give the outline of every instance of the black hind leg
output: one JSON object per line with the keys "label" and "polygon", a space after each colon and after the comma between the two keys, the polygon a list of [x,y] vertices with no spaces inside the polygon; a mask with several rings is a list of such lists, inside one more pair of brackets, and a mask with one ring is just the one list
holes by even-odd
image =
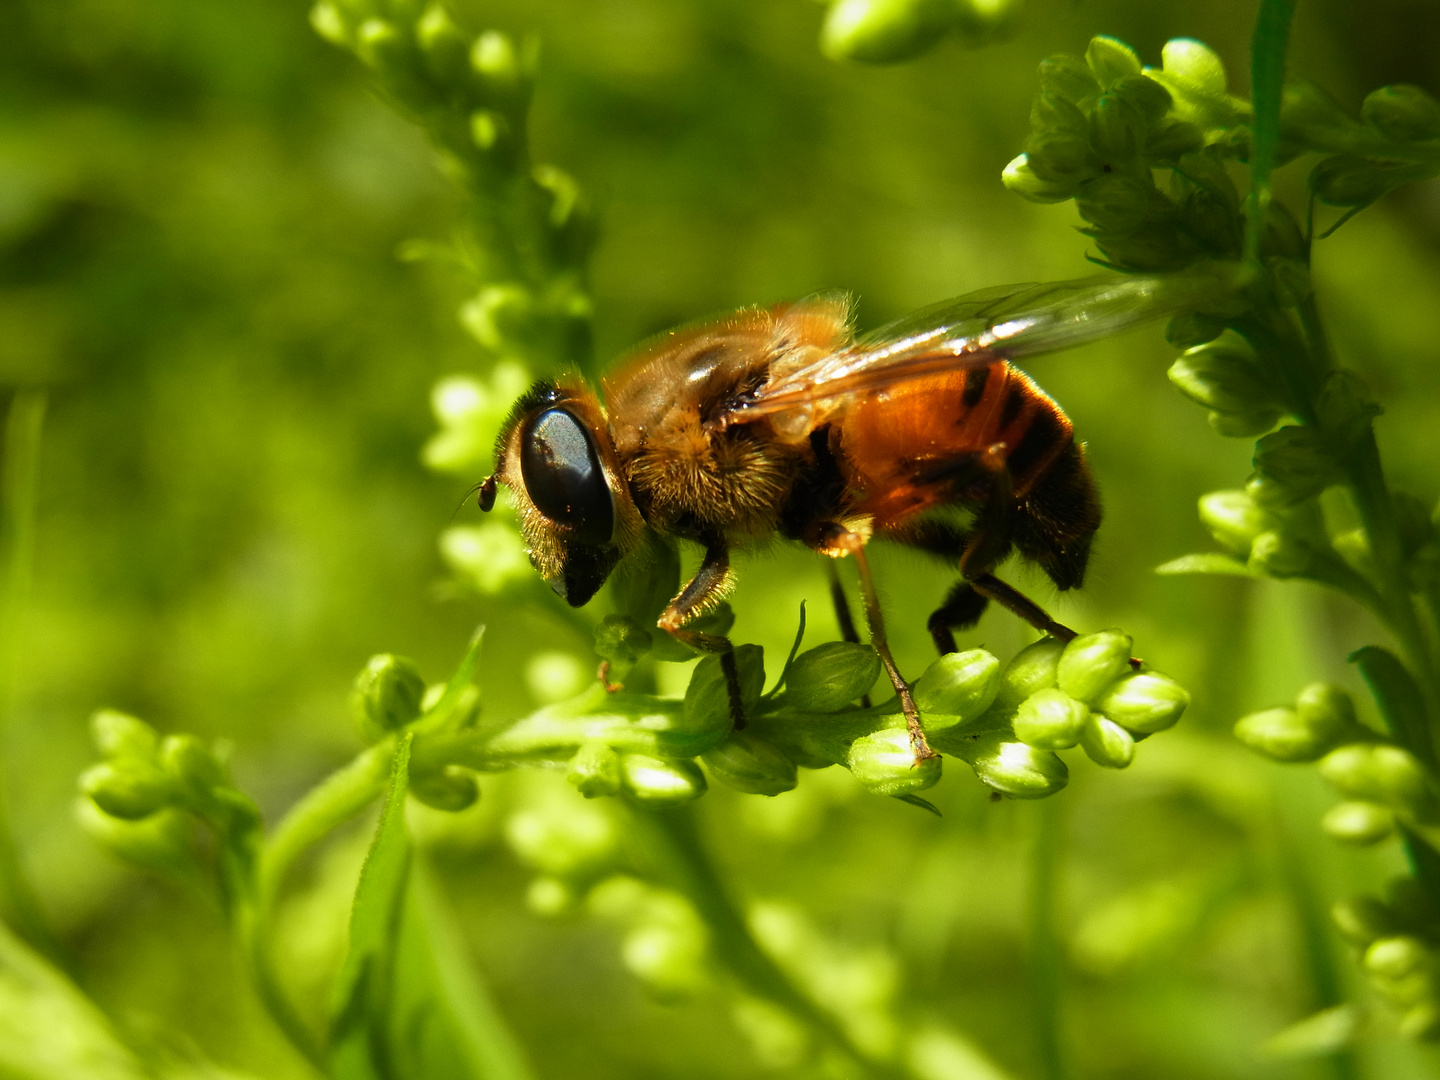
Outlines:
{"label": "black hind leg", "polygon": [[958,651],[953,629],[967,629],[978,622],[990,599],[976,591],[970,583],[961,580],[950,592],[940,607],[929,616],[928,628],[937,649],[942,655]]}

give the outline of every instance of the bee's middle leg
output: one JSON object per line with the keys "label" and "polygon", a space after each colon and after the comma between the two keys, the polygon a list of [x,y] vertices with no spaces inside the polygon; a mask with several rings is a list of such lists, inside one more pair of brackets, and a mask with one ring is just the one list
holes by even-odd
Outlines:
{"label": "bee's middle leg", "polygon": [[679,642],[699,652],[718,655],[726,682],[730,715],[736,730],[746,727],[743,699],[733,645],[728,637],[685,629],[684,625],[722,597],[729,589],[731,582],[728,546],[717,536],[702,539],[706,546],[706,554],[697,572],[661,614],[656,625]]}

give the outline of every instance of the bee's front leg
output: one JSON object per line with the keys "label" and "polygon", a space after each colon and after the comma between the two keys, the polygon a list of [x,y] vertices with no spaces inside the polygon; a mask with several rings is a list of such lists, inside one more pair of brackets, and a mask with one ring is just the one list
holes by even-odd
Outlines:
{"label": "bee's front leg", "polygon": [[683,629],[686,623],[720,600],[730,589],[732,582],[728,545],[718,535],[699,538],[706,546],[706,554],[697,572],[661,614],[657,626],[679,642],[700,652],[719,655],[726,682],[732,723],[737,730],[746,727],[739,676],[732,644],[728,637]]}

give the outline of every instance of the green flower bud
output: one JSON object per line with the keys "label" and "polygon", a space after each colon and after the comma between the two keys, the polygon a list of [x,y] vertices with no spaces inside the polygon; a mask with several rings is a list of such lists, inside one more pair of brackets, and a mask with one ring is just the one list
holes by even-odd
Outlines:
{"label": "green flower bud", "polygon": [[1362,742],[1347,745],[1331,751],[1320,762],[1319,769],[1322,776],[1344,794],[1358,798],[1375,800],[1401,811],[1418,815],[1427,813],[1433,806],[1434,799],[1425,770],[1412,754],[1402,748],[1382,743]]}
{"label": "green flower bud", "polygon": [[193,802],[208,801],[217,789],[229,787],[229,780],[224,766],[211,748],[199,737],[189,734],[167,735],[162,741],[159,754],[161,767],[174,779]]}
{"label": "green flower bud", "polygon": [[[1171,121],[1151,128],[1143,145],[1143,154],[1148,160],[1170,162],[1200,150],[1204,145],[1204,133],[1197,125],[1185,121]],[[1185,344],[1195,344],[1200,342],[1188,342]]]}
{"label": "green flower bud", "polygon": [[1202,42],[1189,38],[1176,38],[1169,41],[1162,47],[1162,69],[1171,85],[1179,85],[1192,95],[1218,98],[1226,94],[1227,80],[1223,64],[1219,56]]}
{"label": "green flower bud", "polygon": [[521,535],[509,522],[491,521],[480,525],[451,527],[441,534],[440,543],[441,554],[452,569],[483,595],[496,595],[513,585],[533,582],[534,574]]}
{"label": "green flower bud", "polygon": [[[686,690],[683,707],[683,714],[687,732],[704,732],[728,730],[732,726],[728,689],[719,655],[703,657],[696,666]],[[748,714],[759,699],[764,682],[763,650],[757,645],[742,645],[735,648],[734,653],[741,689],[742,704]]]}
{"label": "green flower bud", "polygon": [[477,779],[473,772],[460,766],[451,764],[434,770],[417,771],[412,767],[409,779],[409,793],[420,802],[435,809],[448,812],[458,812],[467,809],[477,801],[480,795]]}
{"label": "green flower bud", "polygon": [[641,625],[653,626],[680,586],[680,565],[678,552],[674,544],[656,541],[651,543],[635,558],[622,561],[611,577],[611,592],[620,610],[636,619]]}
{"label": "green flower bud", "polygon": [[[492,110],[480,109],[472,112],[470,116],[470,137],[476,148],[482,151],[490,151],[510,135],[509,123],[504,116]],[[478,339],[483,334],[494,336],[496,344],[489,347],[500,348],[499,338],[492,329],[484,324],[485,315],[478,309],[472,310],[473,301],[464,309],[477,321],[467,324]]]}
{"label": "green flower bud", "polygon": [[1095,706],[1097,710],[1129,731],[1148,734],[1165,730],[1177,723],[1190,701],[1190,695],[1178,682],[1158,672],[1138,671],[1123,675],[1097,699]]}
{"label": "green flower bud", "polygon": [[1314,552],[1305,542],[1281,530],[1271,530],[1259,535],[1252,546],[1249,562],[1250,567],[1258,573],[1278,579],[1283,579],[1303,575],[1313,566]]}
{"label": "green flower bud", "polygon": [[1383,196],[1397,181],[1385,164],[1371,159],[1349,154],[1340,154],[1323,159],[1311,171],[1308,182],[1311,190],[1320,201],[1329,205],[1343,207],[1364,206]]}
{"label": "green flower bud", "polygon": [[1357,721],[1353,703],[1348,693],[1340,687],[1325,682],[1315,682],[1304,687],[1297,696],[1296,710],[1299,720],[1315,733],[1317,738],[1330,740],[1330,746],[1338,745],[1342,738],[1353,735],[1361,729]]}
{"label": "green flower bud", "polygon": [[1039,67],[1039,83],[1043,92],[1053,94],[1076,105],[1083,110],[1093,105],[1101,91],[1101,86],[1085,62],[1076,57],[1068,55],[1056,55],[1043,60]]}
{"label": "green flower bud", "polygon": [[468,42],[441,3],[431,3],[416,24],[416,39],[422,51],[428,70],[441,81],[457,83],[461,80],[467,62]]}
{"label": "green flower bud", "polygon": [[1059,93],[1043,90],[1033,98],[1030,116],[1031,130],[1036,134],[1057,134],[1080,138],[1087,141],[1089,136],[1089,123],[1086,115],[1075,102]]}
{"label": "green flower bud", "polygon": [[1332,918],[1340,934],[1353,944],[1364,947],[1378,938],[1396,933],[1397,924],[1392,912],[1376,898],[1362,895],[1338,901],[1332,907]]}
{"label": "green flower bud", "polygon": [[1024,157],[1031,172],[1043,182],[1068,185],[1072,192],[1076,185],[1099,172],[1101,165],[1091,148],[1088,135],[1046,131],[1034,133],[1026,140]]}
{"label": "green flower bud", "polygon": [[1090,710],[1085,704],[1076,700],[1058,688],[1046,688],[1038,691],[1021,703],[1013,722],[1015,734],[1022,742],[1042,750],[1058,750],[1073,747],[1080,741],[1081,734],[1090,718]]}
{"label": "green flower bud", "polygon": [[1121,769],[1129,766],[1133,761],[1135,750],[1134,738],[1130,733],[1110,719],[1098,713],[1093,713],[1081,732],[1080,745],[1088,757],[1097,764],[1104,767]]}
{"label": "green flower bud", "polygon": [[1156,124],[1165,117],[1172,104],[1171,93],[1162,85],[1144,74],[1124,75],[1109,89],[1116,97],[1135,108],[1148,126]]}
{"label": "green flower bud", "polygon": [[650,805],[672,805],[690,801],[704,794],[707,784],[704,775],[691,760],[663,759],[646,755],[630,754],[621,758],[622,781],[626,790],[637,800]]}
{"label": "green flower bud", "polygon": [[1270,709],[1245,716],[1235,724],[1234,733],[1239,740],[1251,749],[1280,762],[1305,762],[1317,760],[1332,750],[1336,742],[1336,733],[1326,724],[1314,725],[1308,715],[1303,716],[1295,709],[1286,707]]}
{"label": "green flower bud", "polygon": [[1389,980],[1396,980],[1429,970],[1431,966],[1430,952],[1419,939],[1408,935],[1397,935],[1378,939],[1366,949],[1362,963],[1370,974]]}
{"label": "green flower bud", "polygon": [[594,741],[582,744],[571,758],[567,773],[567,780],[577,788],[587,799],[618,794],[622,785],[621,758],[615,750],[603,742]]}
{"label": "green flower bud", "polygon": [[1102,88],[1108,88],[1114,83],[1126,76],[1142,74],[1142,66],[1136,52],[1122,41],[1110,36],[1095,36],[1089,43],[1085,57],[1087,65]]}
{"label": "green flower bud", "polygon": [[899,795],[916,793],[935,785],[941,777],[941,758],[937,756],[917,761],[908,731],[903,728],[884,728],[855,740],[848,751],[846,765],[854,776],[871,792],[882,795]]}
{"label": "green flower bud", "polygon": [[529,809],[513,814],[506,823],[505,836],[510,847],[525,865],[546,875],[567,880],[593,877],[615,862],[619,838],[612,817],[593,804],[575,804],[570,800],[563,804],[546,805],[543,809]]}
{"label": "green flower bud", "polygon": [[874,648],[866,644],[843,642],[830,642],[809,650],[797,656],[786,677],[785,695],[789,705],[798,710],[812,712],[832,712],[845,707],[870,690],[881,670],[881,661]]}
{"label": "green flower bud", "polygon": [[674,1002],[687,999],[707,988],[711,981],[706,965],[707,935],[703,923],[692,913],[689,918],[662,918],[647,920],[627,933],[621,947],[622,960],[626,968],[644,983],[649,990],[663,1001]]}
{"label": "green flower bud", "polygon": [[734,731],[718,746],[704,753],[702,759],[716,780],[743,793],[773,796],[797,787],[797,769],[795,764],[773,745],[746,731]]}
{"label": "green flower bud", "polygon": [[1056,203],[1068,200],[1075,194],[1076,182],[1045,180],[1036,174],[1030,164],[1027,155],[1022,153],[1008,164],[1002,174],[1002,181],[1006,188],[1033,202],[1042,203]]}
{"label": "green flower bud", "polygon": [[390,654],[378,654],[370,659],[356,680],[352,698],[352,709],[363,730],[367,729],[372,741],[384,732],[396,731],[420,717],[426,686],[417,664],[411,659]]}
{"label": "green flower bud", "polygon": [[79,781],[80,790],[108,815],[125,820],[138,820],[147,817],[174,802],[178,794],[173,779],[154,764],[138,758],[124,758],[91,767],[81,774]]}
{"label": "green flower bud", "polygon": [[1246,492],[1238,490],[1224,490],[1206,494],[1199,500],[1199,514],[1202,522],[1220,545],[1238,556],[1248,557],[1254,540],[1262,533],[1279,527],[1279,519],[1253,502]]}
{"label": "green flower bud", "polygon": [[1104,93],[1100,98],[1090,116],[1090,136],[1095,151],[1104,159],[1111,162],[1127,162],[1135,158],[1147,137],[1148,129],[1143,116],[1135,106],[1121,99],[1113,93]]}
{"label": "green flower bud", "polygon": [[1381,87],[1370,93],[1364,101],[1361,111],[1362,119],[1386,137],[1397,142],[1408,142],[1440,138],[1440,102],[1420,87],[1404,84]]}
{"label": "green flower bud", "polygon": [[1316,398],[1315,406],[1317,418],[1325,431],[1341,442],[1350,442],[1363,433],[1372,419],[1382,411],[1370,396],[1369,388],[1359,375],[1346,369],[1335,369],[1327,373]]}
{"label": "green flower bud", "polygon": [[1129,662],[1133,643],[1131,637],[1118,630],[1107,630],[1075,638],[1065,646],[1056,670],[1057,686],[1069,695],[1088,704],[1094,702],[1118,678],[1131,670]]}
{"label": "green flower bud", "polygon": [[408,46],[398,29],[392,24],[380,18],[370,18],[363,21],[356,30],[355,51],[364,63],[377,72],[391,73],[407,67],[410,59]]}
{"label": "green flower bud", "polygon": [[1188,398],[1203,406],[1223,412],[1246,412],[1269,408],[1278,408],[1280,403],[1274,390],[1262,375],[1250,350],[1227,343],[1213,342],[1189,349],[1172,365],[1167,374],[1173,385]]}
{"label": "green flower bud", "polygon": [[[1433,1000],[1420,1000],[1405,1011],[1398,1024],[1398,1032],[1406,1038],[1431,1042],[1440,1036],[1440,1004]],[[1427,994],[1433,992],[1433,987],[1428,978],[1425,990]]]}
{"label": "green flower bud", "polygon": [[1293,308],[1306,300],[1312,292],[1312,282],[1308,266],[1300,258],[1282,257],[1272,257],[1265,260],[1276,299],[1282,307]]}
{"label": "green flower bud", "polygon": [[605,617],[595,631],[595,653],[616,668],[628,672],[651,648],[652,634],[631,616],[613,614]]}
{"label": "green flower bud", "polygon": [[1021,650],[1006,667],[1002,675],[997,701],[1002,708],[1008,710],[1017,708],[1026,699],[1038,690],[1056,685],[1057,669],[1066,645],[1055,638],[1045,637]]}
{"label": "green flower bud", "polygon": [[153,871],[183,873],[193,870],[196,862],[194,827],[191,817],[183,811],[172,807],[160,809],[139,820],[129,820],[110,814],[88,798],[76,801],[76,816],[82,829],[97,843],[125,861]]}
{"label": "green flower bud", "polygon": [[312,28],[324,39],[337,46],[346,47],[350,45],[351,30],[337,6],[327,0],[323,0],[312,7],[309,16]]}
{"label": "green flower bud", "polygon": [[523,74],[520,57],[512,40],[501,32],[492,30],[482,33],[475,41],[470,52],[470,64],[486,88],[503,100],[512,98],[521,90]]}
{"label": "green flower bud", "polygon": [[1307,237],[1292,213],[1280,201],[1273,201],[1268,204],[1261,250],[1267,255],[1276,255],[1294,259],[1305,259],[1308,249]]}
{"label": "green flower bud", "polygon": [[461,307],[459,317],[463,325],[482,346],[494,352],[504,352],[510,343],[521,340],[533,331],[535,316],[535,303],[532,294],[522,284],[502,283],[484,286],[476,296]]}
{"label": "green flower bud", "polygon": [[1282,94],[1281,121],[1282,138],[1310,149],[1323,150],[1349,142],[1357,136],[1363,137],[1368,134],[1363,126],[1353,118],[1320,86],[1305,79],[1292,79],[1285,83]]}
{"label": "green flower bud", "polygon": [[1211,316],[1196,312],[1190,312],[1174,316],[1167,324],[1165,332],[1166,341],[1174,347],[1183,350],[1191,349],[1214,341],[1226,329],[1223,322]]}
{"label": "green flower bud", "polygon": [[820,49],[830,59],[882,64],[899,62],[918,56],[934,47],[944,35],[954,17],[954,7],[940,0],[836,0],[827,13],[821,32]]}
{"label": "green flower bud", "polygon": [[1232,438],[1250,438],[1265,434],[1274,428],[1284,414],[1277,408],[1262,408],[1254,411],[1232,412],[1209,411],[1206,418],[1214,431],[1223,437]]}
{"label": "green flower bud", "polygon": [[106,758],[134,758],[154,760],[158,752],[159,740],[157,732],[148,724],[130,715],[107,709],[98,711],[91,716],[92,737],[98,751]]}
{"label": "green flower bud", "polygon": [[1075,198],[1080,215],[1099,229],[1109,232],[1128,233],[1139,227],[1144,219],[1154,189],[1118,172],[1097,176],[1079,185]]}
{"label": "green flower bud", "polygon": [[1387,808],[1369,801],[1356,800],[1341,802],[1330,808],[1323,816],[1321,821],[1322,829],[1333,838],[1342,842],[1359,845],[1371,845],[1386,839],[1393,834],[1395,825],[1394,814]]}
{"label": "green flower bud", "polygon": [[913,700],[925,718],[927,730],[940,730],[947,725],[939,718],[956,717],[958,723],[969,723],[983,715],[995,701],[1001,686],[1000,660],[984,649],[974,649],[945,655],[933,662],[922,674],[912,687]]}
{"label": "green flower bud", "polygon": [[1177,269],[1192,262],[1198,251],[1194,241],[1186,235],[1181,233],[1173,223],[1152,221],[1133,233],[1127,235],[1104,233],[1094,235],[1097,245],[1110,261],[1117,265],[1135,269]]}
{"label": "green flower bud", "polygon": [[1339,468],[1324,438],[1312,427],[1286,426],[1264,437],[1257,443],[1254,461],[1257,471],[1273,481],[1273,486],[1268,485],[1250,493],[1261,505],[1274,505],[1263,500],[1282,499],[1281,505],[1292,505],[1318,494],[1337,480]]}
{"label": "green flower bud", "polygon": [[1046,797],[1060,791],[1068,781],[1068,770],[1062,760],[1053,753],[1033,748],[1000,732],[990,732],[971,741],[961,752],[961,756],[971,765],[979,779],[991,788],[1016,798],[1033,799]]}
{"label": "green flower bud", "polygon": [[557,917],[574,909],[577,903],[575,891],[563,880],[546,875],[539,875],[532,880],[526,890],[526,905],[532,912],[543,917]]}

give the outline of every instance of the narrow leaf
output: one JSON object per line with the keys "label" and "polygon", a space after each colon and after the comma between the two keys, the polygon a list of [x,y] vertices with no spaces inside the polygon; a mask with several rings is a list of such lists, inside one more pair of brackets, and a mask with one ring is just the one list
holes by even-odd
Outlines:
{"label": "narrow leaf", "polygon": [[1245,563],[1231,556],[1213,552],[1211,553],[1195,553],[1183,556],[1157,567],[1155,573],[1165,575],[1203,574],[1253,577],[1257,576]]}
{"label": "narrow leaf", "polygon": [[412,726],[413,730],[425,732],[441,728],[450,719],[466,688],[473,682],[478,666],[478,662],[485,629],[483,625],[475,630],[462,660],[448,682],[439,700],[418,720]]}
{"label": "narrow leaf", "polygon": [[1389,731],[1398,741],[1416,751],[1422,759],[1433,765],[1435,760],[1433,747],[1430,740],[1424,697],[1411,675],[1398,658],[1385,649],[1375,646],[1365,646],[1351,654],[1348,659],[1357,666],[1375,700]]}
{"label": "narrow leaf", "polygon": [[412,734],[407,731],[397,746],[388,794],[374,839],[361,873],[352,908],[348,952],[337,980],[332,1001],[331,1069],[334,1080],[388,1080],[392,1075],[388,1030],[396,941],[399,935],[411,855],[404,815]]}
{"label": "narrow leaf", "polygon": [[1280,119],[1286,55],[1291,20],[1294,12],[1295,0],[1262,0],[1252,40],[1251,73],[1254,114],[1250,160],[1251,188],[1247,209],[1245,256],[1248,263],[1258,263],[1260,243],[1271,193],[1270,174],[1277,160],[1280,138]]}

